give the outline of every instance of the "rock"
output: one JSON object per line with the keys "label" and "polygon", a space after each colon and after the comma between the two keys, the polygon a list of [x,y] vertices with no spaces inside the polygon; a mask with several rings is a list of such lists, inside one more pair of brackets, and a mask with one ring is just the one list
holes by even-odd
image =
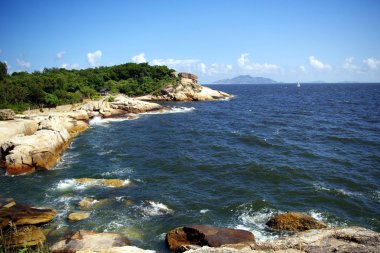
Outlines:
{"label": "rock", "polygon": [[201,86],[198,82],[198,76],[188,73],[179,73],[178,75],[180,79],[176,84],[169,84],[161,90],[161,95],[157,96],[149,95],[136,98],[142,100],[173,101],[199,101],[214,100],[223,99],[231,97],[229,94],[219,91],[214,90],[207,87]]}
{"label": "rock", "polygon": [[79,221],[87,218],[91,215],[89,213],[81,212],[77,212],[73,213],[70,213],[68,216],[68,220],[71,221]]}
{"label": "rock", "polygon": [[114,179],[103,179],[85,178],[78,178],[80,179],[75,179],[76,182],[80,184],[86,184],[102,186],[111,187],[122,187],[130,184],[130,181],[128,180]]}
{"label": "rock", "polygon": [[0,208],[0,221],[5,219],[11,220],[14,225],[35,225],[47,223],[54,219],[57,212],[52,209],[40,209],[29,207],[29,206],[17,204],[13,206],[8,208]]}
{"label": "rock", "polygon": [[0,112],[0,120],[12,120],[14,119],[16,114],[15,113],[13,110],[9,109],[1,109]]}
{"label": "rock", "polygon": [[122,247],[113,247],[108,249],[104,249],[96,251],[92,250],[82,250],[75,252],[78,253],[118,253],[154,253],[157,251],[150,250],[146,250],[133,246],[124,246]]}
{"label": "rock", "polygon": [[168,232],[166,236],[166,242],[169,247],[171,251],[177,251],[184,246],[189,245],[194,245],[215,247],[219,247],[226,244],[230,245],[242,243],[249,243],[247,244],[255,243],[255,239],[253,234],[248,231],[238,229],[224,228],[219,228],[210,226],[202,225],[191,225],[193,226],[179,227],[174,229]]}
{"label": "rock", "polygon": [[122,95],[117,95],[114,99],[114,101],[110,103],[113,109],[120,109],[125,111],[129,113],[141,113],[151,111],[163,110],[167,109],[160,105],[155,103],[151,103],[142,101]]}
{"label": "rock", "polygon": [[310,216],[304,213],[296,212],[290,212],[288,213],[282,214],[274,217],[269,220],[266,224],[268,226],[273,229],[277,230],[296,231],[303,231],[311,229],[316,229],[325,228],[328,226],[322,222],[317,220]]}
{"label": "rock", "polygon": [[277,240],[266,242],[256,247],[259,249],[269,251],[277,250],[296,249],[309,253],[330,252],[353,253],[362,252],[371,253],[380,252],[380,234],[365,228],[357,227],[349,227],[347,228],[315,229],[297,233],[292,236],[281,238]]}
{"label": "rock", "polygon": [[78,204],[79,207],[82,208],[88,208],[92,207],[96,205],[100,205],[104,204],[110,200],[106,199],[97,200],[93,198],[88,197],[84,197]]}
{"label": "rock", "polygon": [[17,204],[15,202],[13,199],[14,198],[6,198],[0,197],[0,209],[5,208],[9,208]]}
{"label": "rock", "polygon": [[64,149],[69,145],[69,141],[71,137],[69,133],[60,123],[57,118],[49,117],[39,123],[38,130],[33,135],[27,136],[16,136],[1,145],[1,153],[3,158],[5,158],[5,169],[9,175],[17,175],[34,172],[37,168],[48,169],[55,165]]}
{"label": "rock", "polygon": [[29,246],[42,245],[45,241],[46,239],[44,235],[40,229],[34,226],[22,226],[24,227],[19,227],[16,229],[9,229],[4,235],[4,240],[5,248],[16,248]]}
{"label": "rock", "polygon": [[98,233],[84,230],[80,230],[80,231],[68,236],[54,244],[51,248],[52,253],[71,253],[79,251],[93,251],[97,252],[108,249],[114,247],[118,247],[125,246],[129,245],[129,240],[125,237],[115,233]]}

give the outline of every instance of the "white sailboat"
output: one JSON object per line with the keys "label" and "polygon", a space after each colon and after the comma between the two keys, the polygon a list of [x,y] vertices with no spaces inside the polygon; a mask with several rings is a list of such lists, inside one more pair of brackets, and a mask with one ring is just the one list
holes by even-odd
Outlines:
{"label": "white sailboat", "polygon": [[300,83],[298,81],[297,86],[298,88],[301,87]]}

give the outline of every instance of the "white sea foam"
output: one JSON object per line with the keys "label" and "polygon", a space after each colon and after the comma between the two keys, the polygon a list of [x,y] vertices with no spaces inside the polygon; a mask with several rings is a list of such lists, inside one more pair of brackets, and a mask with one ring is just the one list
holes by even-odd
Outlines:
{"label": "white sea foam", "polygon": [[126,168],[119,168],[111,171],[107,171],[100,174],[105,177],[116,176],[118,177],[130,174],[134,171],[130,168],[128,167]]}
{"label": "white sea foam", "polygon": [[[84,190],[90,187],[100,186],[105,187],[115,187],[112,185],[104,184],[102,179],[96,179],[89,181],[81,182],[77,180],[73,179],[66,179],[64,180],[60,180],[56,186],[55,188],[59,191],[81,190]],[[127,180],[123,180],[123,186],[131,185],[132,183],[130,179],[125,179]]]}
{"label": "white sea foam", "polygon": [[185,113],[194,111],[196,109],[193,107],[173,107],[169,109],[171,110],[159,111],[154,111],[142,113],[140,114],[147,115],[163,114],[180,113]]}
{"label": "white sea foam", "polygon": [[278,213],[271,209],[264,209],[262,210],[254,212],[246,211],[245,211],[239,215],[238,219],[238,223],[240,223],[235,226],[237,229],[242,229],[250,231],[254,234],[257,241],[264,241],[274,239],[278,237],[278,235],[274,234],[269,231],[266,230],[266,222],[273,216]]}
{"label": "white sea foam", "polygon": [[210,211],[209,209],[203,209],[199,211],[201,212],[199,213],[204,214]]}
{"label": "white sea foam", "polygon": [[166,205],[159,202],[149,201],[144,201],[144,203],[140,206],[138,208],[141,212],[143,216],[158,216],[162,215],[169,214],[173,213],[174,211],[168,207]]}
{"label": "white sea foam", "polygon": [[334,193],[334,192],[345,196],[358,196],[356,197],[362,196],[362,194],[358,192],[355,192],[340,188],[336,188],[328,187],[324,184],[322,183],[314,183],[313,186],[317,191],[326,191]]}
{"label": "white sea foam", "polygon": [[89,122],[90,125],[99,125],[105,122],[103,120],[101,117],[97,116],[93,117]]}

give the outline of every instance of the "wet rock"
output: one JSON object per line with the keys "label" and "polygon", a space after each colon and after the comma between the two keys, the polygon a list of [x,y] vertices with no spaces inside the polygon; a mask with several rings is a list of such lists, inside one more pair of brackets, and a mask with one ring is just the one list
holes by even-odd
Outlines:
{"label": "wet rock", "polygon": [[129,240],[125,237],[115,233],[99,233],[83,230],[81,230],[71,235],[70,235],[54,244],[51,248],[52,253],[71,253],[79,251],[92,251],[97,252],[115,247],[129,246]]}
{"label": "wet rock", "polygon": [[17,229],[9,229],[4,235],[4,243],[6,248],[16,248],[28,246],[42,245],[45,241],[46,239],[44,235],[40,229],[34,226],[24,226],[22,227],[17,227]]}
{"label": "wet rock", "polygon": [[86,184],[102,186],[111,187],[122,187],[127,185],[130,183],[129,180],[113,179],[103,179],[85,178],[79,178],[74,180],[80,184]]}
{"label": "wet rock", "polygon": [[277,230],[296,231],[303,231],[311,229],[318,229],[325,228],[328,226],[322,222],[317,220],[310,216],[304,213],[296,212],[290,212],[288,213],[282,214],[274,217],[269,220],[266,224],[268,226],[273,229]]}
{"label": "wet rock", "polygon": [[4,208],[8,208],[13,206],[16,205],[15,200],[14,202],[13,198],[4,198],[0,197],[0,209]]}
{"label": "wet rock", "polygon": [[12,221],[12,224],[17,225],[34,225],[47,223],[54,219],[57,212],[52,209],[40,209],[29,207],[29,206],[17,204],[9,208],[0,208],[0,221],[4,220],[8,220]]}
{"label": "wet rock", "polygon": [[87,219],[90,215],[89,213],[81,212],[76,212],[74,213],[70,213],[68,216],[68,220],[71,221],[79,221],[85,219]]}
{"label": "wet rock", "polygon": [[12,120],[14,119],[16,114],[15,113],[13,110],[9,109],[1,109],[0,112],[0,120]]}
{"label": "wet rock", "polygon": [[230,245],[242,243],[255,243],[255,239],[253,234],[248,231],[238,229],[224,228],[219,228],[210,226],[202,225],[193,225],[189,226],[176,228],[168,232],[166,236],[166,242],[169,247],[171,251],[180,251],[180,249],[187,245],[194,245],[214,247],[219,247],[226,244]]}
{"label": "wet rock", "polygon": [[106,204],[112,201],[109,199],[102,199],[98,200],[93,198],[88,197],[84,197],[78,204],[79,207],[85,209],[89,209],[89,208],[101,206]]}
{"label": "wet rock", "polygon": [[150,111],[165,110],[165,108],[159,104],[146,102],[142,101],[122,95],[117,95],[114,99],[114,101],[110,103],[112,108],[115,109],[119,109],[125,111],[129,113],[141,113]]}

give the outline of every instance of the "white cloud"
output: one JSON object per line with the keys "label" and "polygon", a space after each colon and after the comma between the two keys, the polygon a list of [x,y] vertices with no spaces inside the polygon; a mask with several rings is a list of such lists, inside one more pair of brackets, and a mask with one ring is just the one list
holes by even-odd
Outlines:
{"label": "white cloud", "polygon": [[172,67],[190,67],[201,61],[197,59],[154,59],[151,61],[151,65],[164,65]]}
{"label": "white cloud", "polygon": [[301,65],[302,66],[299,66],[300,71],[302,72],[306,72],[306,70],[305,66]]}
{"label": "white cloud", "polygon": [[378,67],[380,64],[380,60],[378,60],[375,58],[369,58],[362,61],[371,69],[378,69]]}
{"label": "white cloud", "polygon": [[319,60],[317,59],[313,56],[309,56],[309,64],[314,68],[320,70],[330,70],[331,68],[332,67],[328,64],[325,64]]}
{"label": "white cloud", "polygon": [[60,59],[65,55],[63,54],[67,54],[66,53],[65,51],[59,51],[61,52],[57,52],[56,55],[57,58]]}
{"label": "white cloud", "polygon": [[237,61],[238,63],[239,68],[246,72],[255,73],[265,74],[274,73],[281,71],[281,67],[275,64],[263,63],[264,64],[256,63],[250,63],[250,61],[248,57],[249,55],[248,53],[245,53],[241,54]]}
{"label": "white cloud", "polygon": [[141,53],[137,55],[132,57],[132,62],[137,63],[143,63],[147,62],[146,57],[145,59],[145,54],[143,53]]}
{"label": "white cloud", "polygon": [[62,65],[61,63],[61,68],[64,68],[69,70],[72,69],[79,69],[79,64],[69,64],[63,63]]}
{"label": "white cloud", "polygon": [[31,63],[23,60],[17,59],[16,58],[17,65],[22,69],[27,69],[31,67]]}
{"label": "white cloud", "polygon": [[102,56],[102,51],[100,50],[98,50],[92,53],[91,52],[87,53],[87,61],[88,63],[91,67],[95,67],[99,65],[99,61]]}
{"label": "white cloud", "polygon": [[215,64],[215,63],[208,66],[207,65],[203,63],[199,63],[198,65],[198,69],[200,70],[202,74],[210,75],[211,76],[221,74],[226,74],[231,72],[232,70],[232,65],[220,64]]}
{"label": "white cloud", "polygon": [[357,70],[358,68],[357,66],[353,64],[354,57],[353,59],[353,57],[350,57],[346,58],[344,62],[342,67],[347,70]]}

